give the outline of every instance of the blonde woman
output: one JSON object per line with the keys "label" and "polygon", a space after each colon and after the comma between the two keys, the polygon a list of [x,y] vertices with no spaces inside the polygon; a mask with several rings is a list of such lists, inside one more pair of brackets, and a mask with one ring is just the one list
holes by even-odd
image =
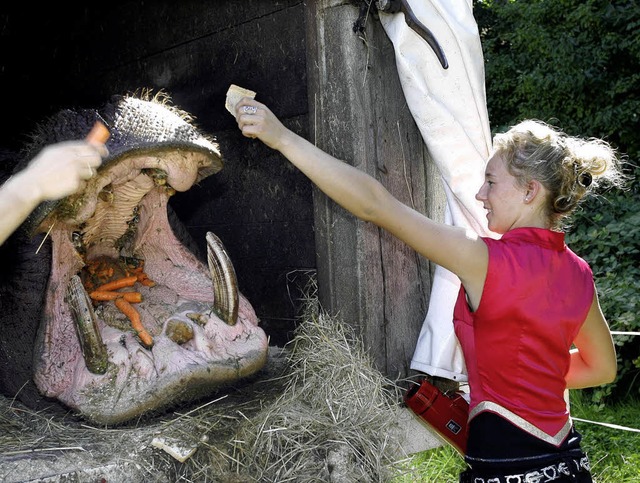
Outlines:
{"label": "blonde woman", "polygon": [[564,397],[566,388],[581,388],[610,383],[616,376],[616,356],[608,325],[602,313],[589,266],[565,245],[562,225],[584,196],[603,181],[619,184],[622,178],[614,150],[603,141],[573,138],[539,121],[526,121],[495,137],[493,152],[486,166],[485,181],[475,197],[487,211],[488,229],[503,236],[498,240],[479,237],[461,228],[436,222],[395,199],[376,179],[326,153],[284,127],[266,105],[245,97],[236,107],[236,118],[244,137],[257,138],[283,155],[331,198],[358,218],[382,227],[427,258],[456,274],[462,283],[454,314],[455,330],[462,347],[469,376],[470,396],[469,436],[465,458],[470,468],[459,476],[461,482],[481,483],[591,481],[588,458],[580,448],[581,435],[574,430]]}

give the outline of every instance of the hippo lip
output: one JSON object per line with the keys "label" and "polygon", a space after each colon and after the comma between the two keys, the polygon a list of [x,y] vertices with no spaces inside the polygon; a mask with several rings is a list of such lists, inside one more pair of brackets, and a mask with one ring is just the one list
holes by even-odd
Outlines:
{"label": "hippo lip", "polygon": [[[208,268],[178,240],[170,226],[167,209],[168,199],[174,192],[188,190],[198,178],[198,171],[210,167],[211,157],[198,150],[175,149],[132,153],[103,166],[82,192],[64,200],[40,223],[40,231],[47,231],[52,243],[52,268],[46,296],[45,316],[38,335],[33,380],[44,395],[57,399],[98,424],[116,424],[194,397],[209,393],[216,388],[254,373],[265,364],[268,343],[250,304],[238,291],[232,264],[219,239],[211,233],[207,234]],[[110,302],[93,302],[85,286],[83,272],[90,263],[99,259],[113,260],[116,265],[125,260],[144,261],[144,270],[155,286],[136,285],[143,301],[135,305],[142,323],[153,339],[153,344],[145,347],[125,316]]]}

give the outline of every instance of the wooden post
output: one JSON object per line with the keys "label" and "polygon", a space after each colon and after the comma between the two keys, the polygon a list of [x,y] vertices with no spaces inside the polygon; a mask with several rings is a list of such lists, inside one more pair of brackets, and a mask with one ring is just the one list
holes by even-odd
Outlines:
{"label": "wooden post", "polygon": [[[307,0],[307,44],[310,139],[320,148],[374,176],[398,199],[420,211],[441,220],[444,209],[444,197],[437,168],[430,162],[420,134],[406,105],[397,72],[393,47],[379,21],[369,17],[364,34],[355,33],[353,27],[360,13],[357,7],[344,1],[332,0]],[[429,262],[395,238],[372,224],[358,220],[314,188],[314,209],[319,293],[320,301],[324,309],[357,328],[376,366],[390,378],[407,375],[408,367],[427,308],[432,275]]]}

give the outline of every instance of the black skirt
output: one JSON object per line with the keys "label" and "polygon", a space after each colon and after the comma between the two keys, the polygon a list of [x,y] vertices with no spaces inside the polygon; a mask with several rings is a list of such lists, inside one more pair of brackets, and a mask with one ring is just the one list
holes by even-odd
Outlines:
{"label": "black skirt", "polygon": [[515,426],[507,420],[493,413],[483,412],[472,419],[469,424],[469,436],[465,460],[470,467],[460,475],[460,483],[519,483],[532,482],[541,483],[552,482],[556,483],[567,482],[592,483],[588,458],[580,447],[581,435],[573,428],[559,447],[547,443]]}

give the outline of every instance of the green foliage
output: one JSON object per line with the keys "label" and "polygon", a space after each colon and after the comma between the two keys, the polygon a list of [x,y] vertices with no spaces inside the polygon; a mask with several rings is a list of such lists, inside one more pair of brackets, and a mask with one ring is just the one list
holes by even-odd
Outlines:
{"label": "green foliage", "polygon": [[495,129],[513,124],[524,118],[535,118],[557,124],[570,134],[585,134],[606,139],[634,158],[640,150],[640,137],[638,131],[640,100],[640,4],[634,0],[536,0],[523,1],[502,0],[476,0],[475,13],[480,28],[486,67],[486,85],[490,119]]}
{"label": "green foliage", "polygon": [[390,481],[393,483],[457,483],[459,480],[459,474],[466,469],[466,465],[461,455],[448,444],[443,444],[442,446],[413,455],[411,457],[397,465],[396,470],[399,474]]}
{"label": "green foliage", "polygon": [[629,398],[626,402],[614,404],[602,409],[598,409],[593,406],[584,392],[573,390],[570,397],[572,415],[585,421],[575,421],[576,428],[583,436],[582,447],[589,457],[591,463],[594,480],[600,483],[631,483],[640,481],[640,454],[637,450],[640,446],[640,433],[591,423],[587,421],[612,424],[633,429],[640,429],[638,422],[640,418],[640,401],[636,398]]}
{"label": "green foliage", "polygon": [[[567,235],[567,242],[573,250],[588,261],[593,269],[603,311],[614,331],[640,331],[640,195],[638,162],[640,158],[640,132],[638,118],[640,102],[640,4],[634,0],[475,0],[474,11],[480,31],[485,59],[487,102],[493,130],[499,132],[525,118],[537,118],[558,126],[570,135],[604,138],[627,157],[627,174],[635,174],[628,191],[612,191],[587,202],[573,220],[573,228]],[[638,394],[640,383],[640,337],[615,336],[619,361],[619,374],[615,384],[590,390],[591,399],[601,406],[606,396],[624,397],[628,393]]]}

